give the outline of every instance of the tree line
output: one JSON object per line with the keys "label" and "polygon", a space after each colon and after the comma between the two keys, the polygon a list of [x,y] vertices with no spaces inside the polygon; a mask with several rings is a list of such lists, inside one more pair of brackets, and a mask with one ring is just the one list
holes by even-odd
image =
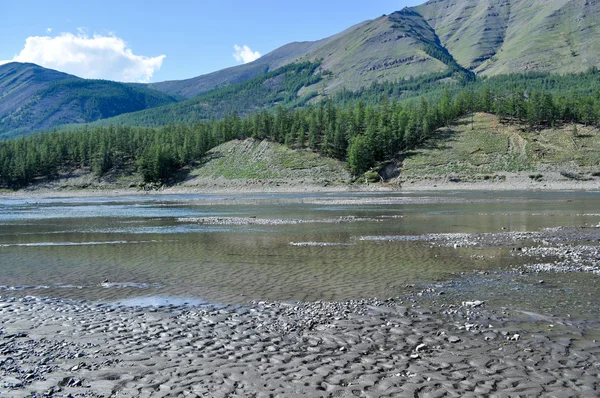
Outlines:
{"label": "tree line", "polygon": [[[435,135],[438,129],[472,112],[488,112],[496,114],[506,121],[522,123],[534,129],[565,123],[599,124],[600,118],[600,89],[597,82],[600,75],[597,70],[573,76],[513,75],[433,90],[425,95],[398,100],[384,91],[377,94],[373,87],[364,90],[374,96],[366,96],[356,101],[349,101],[347,92],[341,102],[332,97],[317,104],[291,109],[280,105],[271,110],[264,109],[241,118],[235,110],[221,119],[188,124],[176,124],[154,128],[119,126],[87,126],[73,131],[45,133],[0,142],[0,186],[17,188],[41,179],[53,179],[66,169],[89,168],[100,177],[112,169],[128,166],[137,168],[146,182],[169,183],[184,166],[200,161],[210,149],[229,140],[250,138],[265,139],[299,149],[309,149],[346,162],[353,173],[360,174],[402,152],[416,148]],[[568,84],[569,78],[578,84]]]}

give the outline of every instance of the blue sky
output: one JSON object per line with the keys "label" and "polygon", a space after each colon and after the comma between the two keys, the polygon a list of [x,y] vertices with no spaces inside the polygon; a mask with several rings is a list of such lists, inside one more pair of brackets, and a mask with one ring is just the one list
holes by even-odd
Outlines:
{"label": "blue sky", "polygon": [[210,1],[138,1],[132,0],[36,1],[3,1],[0,19],[0,63],[13,60],[38,63],[44,66],[85,77],[129,81],[159,81],[189,78],[246,62],[289,42],[317,40],[339,32],[356,23],[424,2],[423,0],[381,0],[371,1],[307,0],[296,2],[277,0],[234,1],[230,0]]}

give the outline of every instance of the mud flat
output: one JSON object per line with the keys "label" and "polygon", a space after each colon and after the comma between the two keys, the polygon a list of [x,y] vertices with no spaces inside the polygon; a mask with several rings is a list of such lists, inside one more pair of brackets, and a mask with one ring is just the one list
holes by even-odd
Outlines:
{"label": "mud flat", "polygon": [[[600,371],[600,344],[584,338],[586,327],[566,319],[539,317],[522,330],[509,309],[487,308],[485,303],[475,300],[430,308],[422,306],[416,298],[307,303],[255,302],[245,307],[225,308],[164,306],[160,307],[133,307],[52,299],[2,297],[0,301],[0,392],[10,397],[73,396],[79,397],[138,396],[424,396],[592,396],[597,393]],[[558,325],[548,332],[548,324]]]}

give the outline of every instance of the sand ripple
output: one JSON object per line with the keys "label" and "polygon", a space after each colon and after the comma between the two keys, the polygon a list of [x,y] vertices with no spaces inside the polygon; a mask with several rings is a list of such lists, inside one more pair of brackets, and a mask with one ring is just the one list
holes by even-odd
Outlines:
{"label": "sand ripple", "polygon": [[[328,302],[298,303],[262,302],[239,308],[132,308],[93,303],[30,298],[0,298],[0,373],[2,377],[0,393],[10,396],[124,396],[128,397],[191,396],[392,396],[595,396],[598,386],[600,347],[597,343],[576,341],[584,332],[567,319],[542,317],[526,330],[521,330],[500,311],[458,303],[444,310],[424,307],[413,302],[368,300],[332,303]],[[549,321],[561,326],[561,331],[547,332]]]}

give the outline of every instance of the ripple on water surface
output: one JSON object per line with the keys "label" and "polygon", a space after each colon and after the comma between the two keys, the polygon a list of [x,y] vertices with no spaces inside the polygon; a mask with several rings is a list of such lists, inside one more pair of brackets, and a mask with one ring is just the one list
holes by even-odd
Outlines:
{"label": "ripple on water surface", "polygon": [[[267,195],[257,200],[192,196],[109,198],[63,200],[55,199],[33,203],[2,203],[0,230],[0,285],[17,287],[43,286],[43,294],[85,299],[122,300],[137,297],[190,297],[213,302],[244,303],[252,299],[287,300],[339,300],[357,298],[394,296],[402,293],[406,285],[448,280],[461,272],[507,269],[527,260],[511,256],[510,247],[440,247],[427,238],[437,234],[451,240],[459,234],[510,231],[539,231],[545,227],[598,223],[597,210],[587,195],[570,203],[512,196],[506,201],[477,198],[472,193],[446,199],[430,196],[420,199],[415,195],[409,198],[361,195],[286,196]],[[101,286],[107,280],[112,284],[135,282],[138,286]],[[535,214],[553,214],[549,217],[531,216]],[[61,284],[82,288],[59,288]]]}

